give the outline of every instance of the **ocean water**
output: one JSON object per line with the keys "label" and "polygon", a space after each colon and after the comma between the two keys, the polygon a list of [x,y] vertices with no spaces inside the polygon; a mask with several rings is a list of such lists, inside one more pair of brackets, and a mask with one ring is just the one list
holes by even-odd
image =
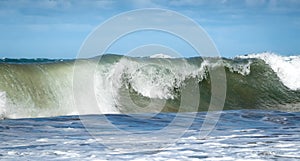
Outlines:
{"label": "ocean water", "polygon": [[[94,128],[100,131],[97,135],[92,135],[85,128],[78,116],[66,116],[42,118],[32,118],[12,120],[8,119],[1,122],[1,137],[0,152],[1,160],[93,160],[166,160],[170,159],[183,160],[279,160],[300,160],[300,121],[300,112],[295,112],[291,113],[274,111],[256,110],[231,110],[227,111],[223,111],[217,125],[211,133],[205,137],[199,136],[200,128],[202,124],[206,113],[202,112],[197,113],[195,118],[193,113],[176,114],[181,121],[194,117],[194,122],[190,127],[180,126],[175,127],[168,131],[165,131],[159,135],[155,135],[155,132],[167,126],[167,122],[171,121],[175,113],[163,113],[158,115],[153,118],[142,121],[138,119],[119,114],[111,115],[88,115],[83,117],[95,124]],[[102,126],[104,117],[111,120],[115,126],[138,136],[139,137],[131,140],[126,136],[121,133],[113,133],[110,126]],[[173,140],[168,140],[171,134],[184,131],[183,135]],[[147,114],[138,114],[139,117],[147,117]],[[104,141],[100,139],[108,139]]]}
{"label": "ocean water", "polygon": [[195,57],[191,58],[149,57],[137,58],[115,55],[106,55],[89,59],[69,60],[25,59],[4,59],[0,60],[0,133],[0,160],[7,160],[168,160],[172,159],[179,160],[300,160],[300,150],[300,83],[300,56],[285,57],[271,53],[261,53],[220,59]]}

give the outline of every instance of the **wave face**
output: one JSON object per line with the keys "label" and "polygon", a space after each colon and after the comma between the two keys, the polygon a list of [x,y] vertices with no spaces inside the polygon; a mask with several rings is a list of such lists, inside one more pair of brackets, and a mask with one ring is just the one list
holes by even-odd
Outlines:
{"label": "wave face", "polygon": [[[180,112],[207,111],[211,100],[211,83],[209,71],[219,68],[225,68],[227,89],[224,109],[264,109],[290,111],[300,111],[300,74],[299,70],[300,64],[300,56],[283,57],[272,53],[263,53],[244,56],[239,56],[233,59],[224,58],[218,62],[213,58],[202,59],[201,57],[187,58],[135,58],[116,55],[103,55],[99,62],[97,58],[78,60],[14,59],[1,59],[0,64],[0,113],[2,118],[36,117],[79,114],[74,104],[76,98],[73,93],[73,73],[75,61],[83,78],[90,69],[92,63],[97,65],[94,75],[94,94],[97,100],[98,108],[92,107],[89,101],[84,102],[80,114],[119,113],[161,112],[177,112],[180,108]],[[185,107],[180,107],[182,94],[183,90],[198,90],[200,95],[185,94],[189,102],[200,101],[197,109],[190,108],[188,102]],[[91,95],[82,93],[80,100],[90,100]],[[198,84],[192,89],[186,85],[191,82]]]}

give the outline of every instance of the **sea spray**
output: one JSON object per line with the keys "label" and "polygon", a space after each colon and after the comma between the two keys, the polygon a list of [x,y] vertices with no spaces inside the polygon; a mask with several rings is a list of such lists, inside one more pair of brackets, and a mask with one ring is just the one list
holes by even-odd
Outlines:
{"label": "sea spray", "polygon": [[4,92],[0,92],[0,119],[5,117],[6,109],[5,111],[6,105],[6,93]]}

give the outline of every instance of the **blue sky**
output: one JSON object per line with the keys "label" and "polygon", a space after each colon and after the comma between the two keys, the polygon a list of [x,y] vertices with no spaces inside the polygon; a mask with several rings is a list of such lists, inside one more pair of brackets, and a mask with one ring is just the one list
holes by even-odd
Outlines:
{"label": "blue sky", "polygon": [[[138,0],[116,1],[107,0],[95,1],[64,1],[48,0],[44,1],[30,0],[0,0],[0,57],[18,58],[22,57],[29,58],[75,58],[81,45],[89,34],[99,25],[109,18],[123,12],[135,9],[150,8],[159,8],[173,10],[191,18],[204,28],[215,43],[222,56],[226,57],[266,51],[271,51],[283,55],[299,55],[300,51],[300,0],[172,0],[168,1],[160,0]],[[155,38],[146,33],[143,35],[134,35],[123,40],[123,44],[112,46],[108,52],[120,54],[124,54],[136,46],[154,43],[158,43],[171,48],[177,42],[167,38],[157,42],[152,42]],[[196,55],[187,47],[182,47],[176,51],[187,57]]]}

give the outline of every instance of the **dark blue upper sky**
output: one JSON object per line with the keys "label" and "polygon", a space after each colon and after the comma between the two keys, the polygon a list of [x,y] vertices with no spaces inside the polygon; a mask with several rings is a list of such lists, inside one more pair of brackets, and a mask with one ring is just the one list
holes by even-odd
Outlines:
{"label": "dark blue upper sky", "polygon": [[[246,54],[267,51],[271,51],[283,55],[299,55],[300,51],[300,0],[172,0],[168,1],[158,0],[138,0],[116,1],[107,0],[95,1],[63,1],[49,0],[45,1],[27,0],[1,0],[0,5],[0,57],[21,58],[19,57],[34,58],[40,57],[53,58],[75,58],[81,45],[90,32],[106,20],[111,17],[123,12],[135,9],[150,8],[160,8],[173,10],[191,18],[204,28],[215,43],[222,56],[229,57]],[[144,36],[133,36],[123,40],[130,41],[122,45],[112,47],[109,52],[120,54],[126,53],[135,45],[141,45],[152,42],[145,33]],[[183,48],[178,51],[185,56],[191,56],[195,55],[187,49]],[[166,38],[162,44],[172,48],[173,42]]]}

